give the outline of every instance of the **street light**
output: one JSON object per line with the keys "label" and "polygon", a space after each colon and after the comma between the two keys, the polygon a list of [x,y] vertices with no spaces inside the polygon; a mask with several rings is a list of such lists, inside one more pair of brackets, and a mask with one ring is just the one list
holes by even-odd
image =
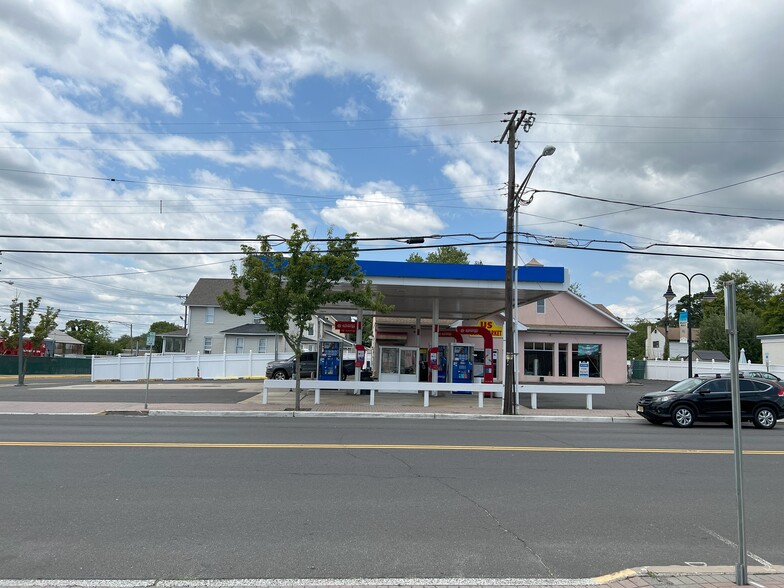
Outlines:
{"label": "street light", "polygon": [[712,291],[710,279],[704,273],[696,273],[689,277],[685,274],[681,272],[675,272],[670,276],[667,290],[663,296],[669,304],[675,297],[674,293],[671,286],[672,278],[679,274],[686,278],[688,286],[687,311],[687,342],[688,364],[688,377],[691,378],[693,374],[692,367],[693,363],[692,354],[692,335],[691,326],[692,304],[691,283],[692,279],[698,276],[704,277],[708,284],[707,290],[703,297],[704,301],[709,302],[713,301],[717,298]]}
{"label": "street light", "polygon": [[[515,391],[514,384],[516,380],[517,360],[515,349],[517,332],[516,325],[517,321],[514,315],[516,308],[516,283],[517,279],[516,254],[516,221],[517,213],[524,192],[535,168],[541,158],[552,155],[555,151],[555,146],[546,146],[534,162],[519,188],[515,191],[514,178],[514,150],[510,147],[510,177],[507,206],[505,273],[505,306],[506,354],[504,386],[503,414],[515,414],[515,403],[513,395]],[[513,132],[510,141],[514,143]]]}
{"label": "street light", "polygon": [[120,321],[107,320],[108,323],[112,323],[124,325],[130,327],[130,336],[132,348],[132,352],[133,350],[133,324]]}

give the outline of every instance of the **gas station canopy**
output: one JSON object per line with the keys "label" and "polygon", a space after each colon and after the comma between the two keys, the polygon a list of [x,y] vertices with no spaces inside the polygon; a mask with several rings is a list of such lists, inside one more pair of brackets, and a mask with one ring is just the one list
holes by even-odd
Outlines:
{"label": "gas station canopy", "polygon": [[[366,278],[371,281],[373,289],[383,294],[385,303],[393,306],[393,310],[383,316],[413,317],[430,315],[434,306],[434,300],[438,300],[438,315],[441,319],[466,320],[478,319],[503,311],[505,304],[505,266],[373,261],[357,260]],[[561,267],[523,266],[518,268],[518,301],[521,306],[568,290],[569,283],[567,270]],[[356,309],[349,306],[337,305],[330,307],[329,312],[355,313]]]}

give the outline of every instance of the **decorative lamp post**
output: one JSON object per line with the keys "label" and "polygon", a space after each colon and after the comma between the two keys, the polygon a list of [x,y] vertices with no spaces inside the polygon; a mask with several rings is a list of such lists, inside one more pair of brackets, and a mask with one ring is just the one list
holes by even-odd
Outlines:
{"label": "decorative lamp post", "polygon": [[667,290],[663,295],[668,304],[676,297],[671,286],[672,279],[677,275],[683,276],[687,281],[688,287],[687,310],[687,343],[688,365],[688,378],[693,377],[692,338],[691,322],[692,310],[692,302],[691,283],[692,279],[698,276],[704,277],[708,283],[708,287],[703,297],[704,301],[709,302],[713,301],[717,298],[712,291],[710,279],[704,273],[696,273],[691,276],[687,276],[684,272],[675,272],[670,276]]}

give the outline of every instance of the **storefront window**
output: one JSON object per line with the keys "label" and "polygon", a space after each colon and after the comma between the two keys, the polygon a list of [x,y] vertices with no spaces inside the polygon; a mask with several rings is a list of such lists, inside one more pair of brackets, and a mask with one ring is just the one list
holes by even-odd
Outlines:
{"label": "storefront window", "polygon": [[568,343],[559,343],[558,366],[559,369],[558,374],[559,376],[564,377],[568,376]]}
{"label": "storefront window", "polygon": [[553,375],[553,349],[554,347],[552,343],[534,342],[524,342],[524,371],[525,375],[532,375],[549,376]]}
{"label": "storefront window", "polygon": [[601,344],[572,344],[572,376],[589,377],[601,377]]}
{"label": "storefront window", "polygon": [[417,359],[418,349],[402,349],[400,357],[400,373],[406,375],[415,375],[417,372]]}
{"label": "storefront window", "polygon": [[381,368],[380,370],[382,374],[399,374],[399,348],[381,348]]}

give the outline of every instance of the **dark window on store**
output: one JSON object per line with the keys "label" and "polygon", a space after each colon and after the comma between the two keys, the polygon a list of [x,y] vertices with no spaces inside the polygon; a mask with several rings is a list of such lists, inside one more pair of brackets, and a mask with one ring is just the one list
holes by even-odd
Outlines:
{"label": "dark window on store", "polygon": [[601,377],[601,344],[572,344],[572,376],[580,376],[582,367],[584,372],[587,368],[588,377]]}
{"label": "dark window on store", "polygon": [[568,376],[568,344],[564,343],[559,343],[558,364],[559,370],[558,375],[563,377]]}
{"label": "dark window on store", "polygon": [[525,375],[551,376],[553,373],[553,343],[529,342],[524,342],[524,371]]}

